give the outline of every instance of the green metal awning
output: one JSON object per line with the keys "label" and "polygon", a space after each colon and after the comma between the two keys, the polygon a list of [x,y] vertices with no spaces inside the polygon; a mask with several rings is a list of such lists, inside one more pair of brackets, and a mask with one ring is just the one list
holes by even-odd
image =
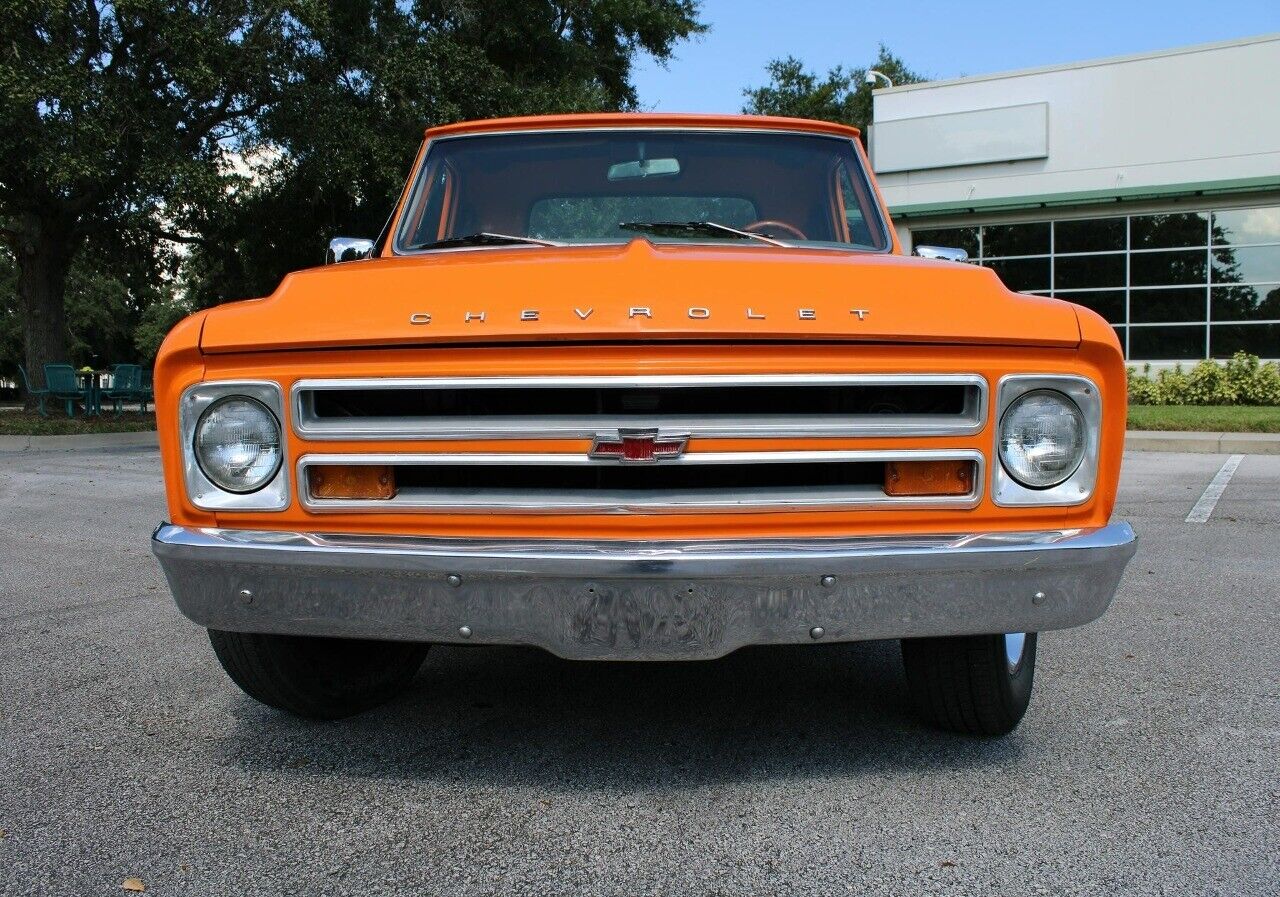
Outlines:
{"label": "green metal awning", "polygon": [[1121,203],[1131,201],[1280,190],[1280,175],[1258,177],[1102,190],[1068,192],[939,203],[924,203],[890,206],[890,213],[896,220],[971,213],[1006,211],[1081,205],[1096,205],[1111,202]]}

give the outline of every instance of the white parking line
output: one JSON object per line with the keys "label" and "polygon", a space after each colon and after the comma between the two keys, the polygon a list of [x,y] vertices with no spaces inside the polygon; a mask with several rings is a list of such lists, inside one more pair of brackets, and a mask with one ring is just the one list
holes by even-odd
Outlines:
{"label": "white parking line", "polygon": [[1205,491],[1185,519],[1185,523],[1203,523],[1207,521],[1233,475],[1243,459],[1244,455],[1232,455],[1223,465],[1207,487]]}

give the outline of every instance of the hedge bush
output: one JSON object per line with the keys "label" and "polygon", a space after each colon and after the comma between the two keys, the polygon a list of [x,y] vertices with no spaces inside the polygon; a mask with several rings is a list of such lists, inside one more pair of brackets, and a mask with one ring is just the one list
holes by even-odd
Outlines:
{"label": "hedge bush", "polygon": [[1184,371],[1181,365],[1151,374],[1151,364],[1144,365],[1141,374],[1133,367],[1128,368],[1129,403],[1137,405],[1280,405],[1280,366],[1275,362],[1261,363],[1259,357],[1242,352],[1238,352],[1223,364],[1210,360],[1201,361],[1188,371]]}

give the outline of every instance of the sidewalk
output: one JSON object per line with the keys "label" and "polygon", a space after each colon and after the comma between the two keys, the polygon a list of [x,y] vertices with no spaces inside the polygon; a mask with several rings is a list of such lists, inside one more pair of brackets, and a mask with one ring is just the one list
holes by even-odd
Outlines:
{"label": "sidewalk", "polygon": [[66,435],[0,435],[0,454],[30,451],[61,451],[94,450],[135,447],[158,448],[158,440],[156,431]]}
{"label": "sidewalk", "polygon": [[1280,454],[1280,433],[1238,433],[1183,431],[1143,431],[1129,430],[1126,437],[1126,451],[1141,451],[1224,454]]}

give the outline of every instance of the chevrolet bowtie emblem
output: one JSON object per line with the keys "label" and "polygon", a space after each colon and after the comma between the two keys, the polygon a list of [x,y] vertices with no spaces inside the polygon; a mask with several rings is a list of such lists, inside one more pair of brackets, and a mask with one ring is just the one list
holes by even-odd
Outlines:
{"label": "chevrolet bowtie emblem", "polygon": [[658,429],[619,429],[616,434],[597,434],[589,453],[592,458],[625,462],[655,462],[660,460],[676,458],[683,454],[689,439],[688,435],[660,435]]}

